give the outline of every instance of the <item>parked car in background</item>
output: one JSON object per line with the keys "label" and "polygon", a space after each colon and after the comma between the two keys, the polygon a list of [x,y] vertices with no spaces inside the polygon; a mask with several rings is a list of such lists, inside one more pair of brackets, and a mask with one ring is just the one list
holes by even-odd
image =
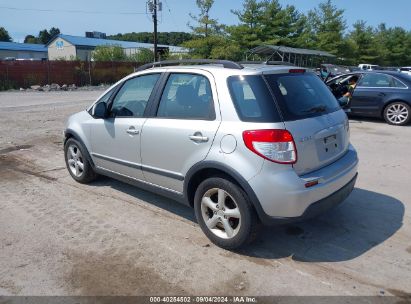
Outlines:
{"label": "parked car in background", "polygon": [[379,70],[380,68],[380,66],[372,64],[359,64],[358,66],[361,70],[370,71],[375,70]]}
{"label": "parked car in background", "polygon": [[350,115],[366,116],[371,117],[381,117],[388,123],[394,125],[405,125],[409,123],[411,119],[411,76],[403,73],[392,71],[360,71],[346,74],[335,77],[326,82],[337,99],[341,98],[348,90],[348,83],[354,76],[358,79],[357,84],[353,92],[348,105]]}
{"label": "parked car in background", "polygon": [[335,76],[350,72],[350,69],[347,67],[340,66],[332,64],[321,64],[320,69],[320,74],[321,78],[326,79],[326,78],[335,77]]}
{"label": "parked car in background", "polygon": [[[99,174],[110,176],[167,196],[193,207],[200,227],[210,240],[221,247],[232,249],[246,244],[256,236],[259,223],[269,224],[293,222],[314,216],[342,202],[351,192],[356,181],[358,160],[356,151],[351,144],[348,119],[327,87],[315,74],[305,69],[287,66],[243,65],[234,62],[201,60],[197,63],[219,63],[187,66],[178,66],[181,62],[174,61],[145,65],[110,88],[88,109],[71,116],[66,125],[64,146],[66,166],[73,179],[81,183],[91,182]],[[152,65],[169,65],[161,68]]]}
{"label": "parked car in background", "polygon": [[400,70],[401,72],[406,74],[411,75],[411,67],[401,67]]}

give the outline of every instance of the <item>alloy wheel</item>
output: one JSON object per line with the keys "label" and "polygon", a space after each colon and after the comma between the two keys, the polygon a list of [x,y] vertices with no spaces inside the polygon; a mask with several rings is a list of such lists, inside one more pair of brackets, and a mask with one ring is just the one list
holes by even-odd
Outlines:
{"label": "alloy wheel", "polygon": [[67,159],[67,163],[68,161],[69,168],[72,174],[77,177],[81,177],[84,172],[84,162],[82,154],[78,146],[74,144],[70,144],[68,148]]}
{"label": "alloy wheel", "polygon": [[207,191],[203,196],[201,202],[201,213],[205,224],[212,233],[221,238],[226,239],[230,239],[236,236],[241,226],[241,214],[236,202],[230,194],[224,190],[219,188],[214,188]]}
{"label": "alloy wheel", "polygon": [[386,115],[388,120],[393,124],[401,124],[405,122],[408,118],[409,114],[409,112],[406,106],[402,104],[396,103],[391,105],[387,108]]}

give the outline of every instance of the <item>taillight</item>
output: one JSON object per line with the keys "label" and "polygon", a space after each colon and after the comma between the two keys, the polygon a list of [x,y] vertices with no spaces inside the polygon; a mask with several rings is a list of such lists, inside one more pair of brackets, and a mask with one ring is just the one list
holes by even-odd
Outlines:
{"label": "taillight", "polygon": [[297,160],[297,151],[292,134],[286,130],[276,129],[269,130],[249,130],[243,132],[243,140],[248,149],[266,159],[277,163],[286,164],[294,164]]}
{"label": "taillight", "polygon": [[304,73],[307,71],[304,69],[291,69],[290,68],[289,73]]}

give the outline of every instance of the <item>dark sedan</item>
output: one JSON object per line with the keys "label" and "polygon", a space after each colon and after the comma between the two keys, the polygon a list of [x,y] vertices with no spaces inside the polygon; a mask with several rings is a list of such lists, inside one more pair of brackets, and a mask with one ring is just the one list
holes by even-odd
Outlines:
{"label": "dark sedan", "polygon": [[350,83],[352,83],[353,78],[356,82],[356,86],[350,92],[351,96],[349,103],[347,106],[349,114],[353,115],[373,117],[381,117],[388,123],[394,125],[405,125],[409,123],[411,119],[411,76],[403,73],[392,71],[360,71],[337,76],[327,81],[328,85],[338,100],[350,91]]}

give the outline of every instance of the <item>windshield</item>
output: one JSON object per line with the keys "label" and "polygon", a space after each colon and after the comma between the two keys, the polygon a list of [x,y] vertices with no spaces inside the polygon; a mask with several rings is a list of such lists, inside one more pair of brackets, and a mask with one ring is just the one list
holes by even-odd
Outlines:
{"label": "windshield", "polygon": [[284,120],[295,120],[322,115],[326,113],[330,113],[340,109],[338,102],[326,85],[315,75],[311,73],[298,73],[294,74],[280,74],[264,75],[277,100],[282,113]]}

